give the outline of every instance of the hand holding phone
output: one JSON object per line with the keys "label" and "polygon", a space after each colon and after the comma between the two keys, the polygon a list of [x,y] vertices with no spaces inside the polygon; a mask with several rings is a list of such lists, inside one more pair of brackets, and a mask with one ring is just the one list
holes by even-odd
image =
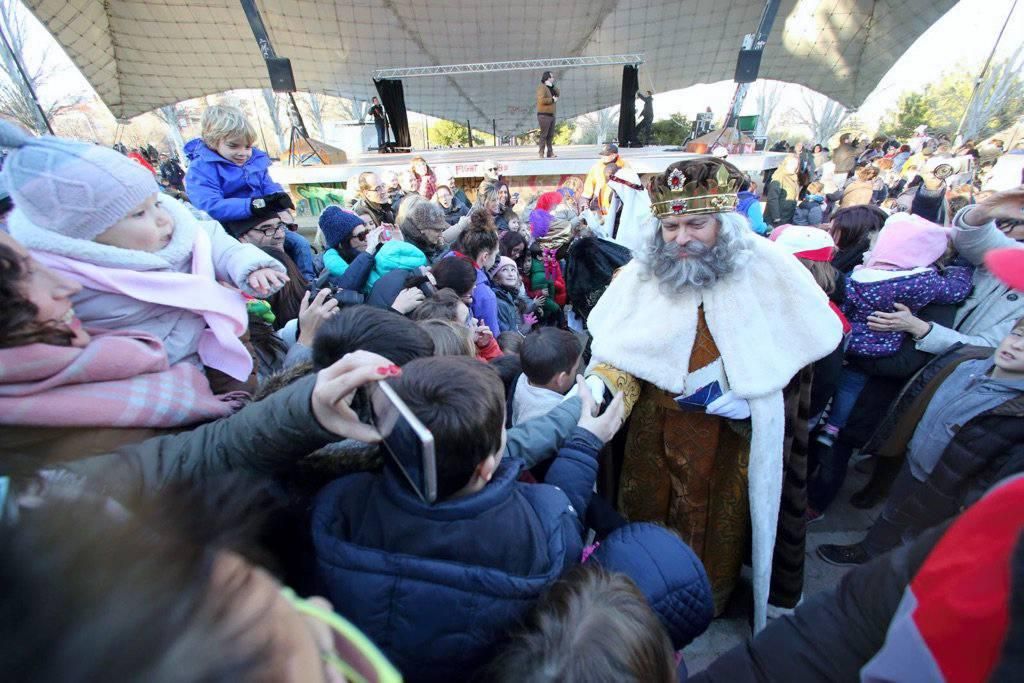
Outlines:
{"label": "hand holding phone", "polygon": [[387,377],[399,375],[401,370],[384,357],[365,351],[357,351],[346,355],[332,365],[318,372],[311,398],[312,412],[318,423],[326,430],[342,438],[350,438],[372,444],[381,440],[381,434],[372,426],[361,422],[351,407],[352,401],[357,389],[376,383]]}

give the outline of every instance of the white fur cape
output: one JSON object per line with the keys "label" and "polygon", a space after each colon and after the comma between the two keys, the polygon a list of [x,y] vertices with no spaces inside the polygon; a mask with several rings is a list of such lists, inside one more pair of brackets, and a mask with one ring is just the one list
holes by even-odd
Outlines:
{"label": "white fur cape", "polygon": [[719,350],[731,390],[750,403],[752,432],[748,485],[753,536],[755,632],[764,627],[782,485],[783,466],[782,457],[785,418],[782,390],[798,371],[832,352],[841,343],[842,329],[838,318],[831,310],[826,296],[803,265],[772,242],[752,235],[746,238],[752,250],[751,258],[713,286],[672,295],[663,294],[656,278],[642,279],[642,267],[635,259],[624,267],[605,292],[587,320],[593,339],[593,364],[605,363],[668,391],[680,393],[685,389],[689,361],[696,334],[697,308],[703,303],[706,322]]}

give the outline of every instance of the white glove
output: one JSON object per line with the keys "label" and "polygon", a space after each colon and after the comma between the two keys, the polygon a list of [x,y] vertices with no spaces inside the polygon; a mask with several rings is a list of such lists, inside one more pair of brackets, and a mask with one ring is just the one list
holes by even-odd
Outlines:
{"label": "white glove", "polygon": [[742,420],[750,417],[750,409],[748,401],[737,396],[730,390],[714,401],[709,404],[706,408],[707,414],[735,420]]}

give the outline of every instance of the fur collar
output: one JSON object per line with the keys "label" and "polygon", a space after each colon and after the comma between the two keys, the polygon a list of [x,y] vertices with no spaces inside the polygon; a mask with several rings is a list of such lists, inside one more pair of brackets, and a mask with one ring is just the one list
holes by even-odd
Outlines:
{"label": "fur collar", "polygon": [[9,226],[11,235],[28,249],[45,252],[108,268],[148,271],[170,270],[184,272],[189,270],[197,230],[204,229],[201,222],[179,201],[167,195],[162,195],[159,200],[174,220],[175,228],[170,243],[161,251],[152,253],[104,245],[93,241],[67,237],[33,224],[22,212],[13,212]]}
{"label": "fur collar", "polygon": [[799,261],[766,239],[749,237],[753,256],[732,275],[705,289],[695,289],[670,297],[662,292],[656,279],[641,280],[641,265],[635,260],[626,265],[605,291],[587,320],[593,338],[593,363],[606,363],[668,391],[681,392],[685,389],[690,356],[695,339],[697,308],[703,303],[707,324],[719,349],[730,386],[742,398],[764,396],[783,389],[800,369],[832,352],[842,339],[841,323],[829,307],[827,297]]}

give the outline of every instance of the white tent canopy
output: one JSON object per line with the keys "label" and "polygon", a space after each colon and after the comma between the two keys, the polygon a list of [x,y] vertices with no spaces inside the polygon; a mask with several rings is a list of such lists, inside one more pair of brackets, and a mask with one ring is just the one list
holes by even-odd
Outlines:
{"label": "white tent canopy", "polygon": [[[370,76],[374,69],[557,57],[643,53],[646,60],[640,71],[640,88],[662,92],[701,83],[731,79],[743,34],[755,32],[764,0],[660,0],[647,2],[614,0],[349,0],[256,0],[278,55],[291,58],[299,90],[367,99],[376,93]],[[26,0],[26,5],[47,26],[116,117],[131,117],[167,104],[232,89],[268,87],[269,78],[239,0]],[[783,0],[763,58],[760,77],[802,84],[851,107],[858,107],[910,44],[955,4],[956,0]],[[535,125],[534,91],[540,74],[513,71],[405,80],[406,105],[412,110],[488,128],[494,118],[500,131],[520,131]],[[562,96],[557,107],[561,119],[607,107],[619,101],[621,66],[556,70]]]}

